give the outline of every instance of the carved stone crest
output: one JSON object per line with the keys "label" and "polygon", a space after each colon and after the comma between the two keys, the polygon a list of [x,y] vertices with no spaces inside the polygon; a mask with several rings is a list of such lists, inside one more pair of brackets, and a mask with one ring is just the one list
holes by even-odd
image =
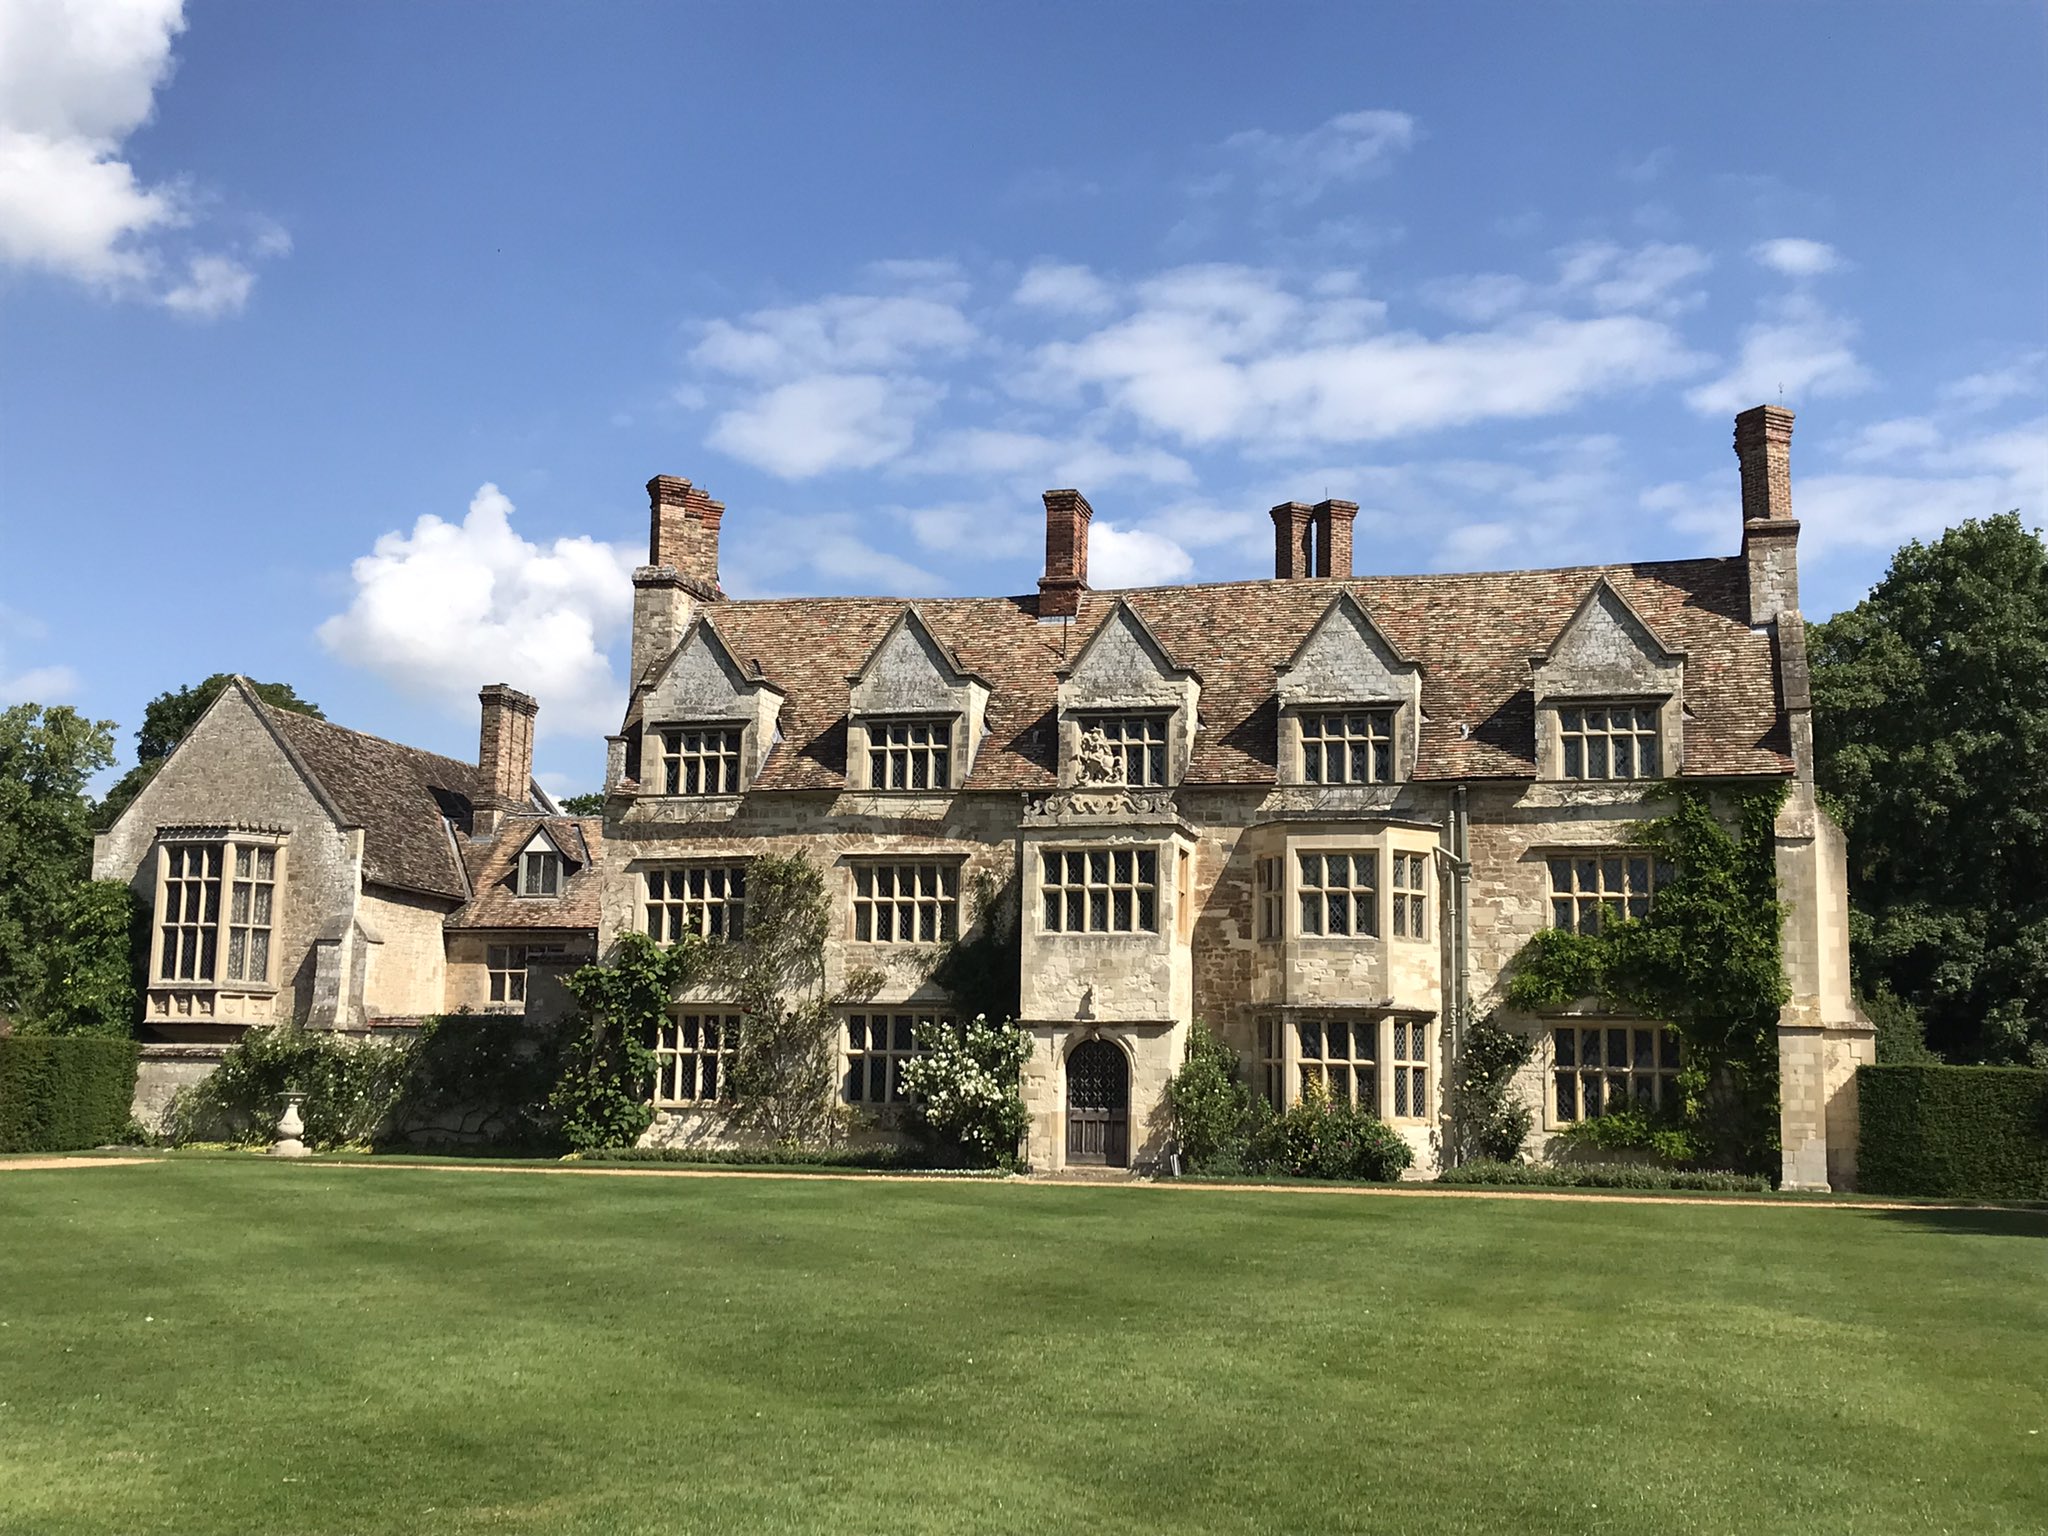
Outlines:
{"label": "carved stone crest", "polygon": [[1081,733],[1075,764],[1077,787],[1094,788],[1123,788],[1127,782],[1127,767],[1125,758],[1099,726],[1091,726]]}

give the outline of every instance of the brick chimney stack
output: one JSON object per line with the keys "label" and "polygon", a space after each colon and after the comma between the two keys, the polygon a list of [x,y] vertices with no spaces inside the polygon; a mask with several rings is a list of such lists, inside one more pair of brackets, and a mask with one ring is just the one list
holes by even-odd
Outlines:
{"label": "brick chimney stack", "polygon": [[1042,493],[1046,512],[1046,554],[1044,574],[1039,580],[1040,594],[1038,613],[1039,618],[1073,618],[1078,612],[1081,593],[1088,590],[1087,569],[1089,529],[1093,514],[1091,505],[1077,489],[1054,489]]}
{"label": "brick chimney stack", "polygon": [[1740,465],[1744,556],[1748,567],[1750,622],[1757,625],[1773,622],[1784,612],[1797,612],[1799,607],[1796,548],[1799,524],[1792,514],[1789,451],[1795,413],[1778,406],[1759,405],[1735,417],[1734,446]]}
{"label": "brick chimney stack", "polygon": [[505,814],[530,806],[535,717],[539,708],[535,699],[502,683],[480,689],[481,715],[478,763],[483,778],[482,795],[473,807],[472,830],[479,836],[494,835]]}
{"label": "brick chimney stack", "polygon": [[679,642],[693,612],[693,601],[714,601],[723,596],[718,584],[720,522],[726,508],[688,480],[662,474],[647,482],[650,512],[649,564],[635,570],[630,686],[638,688],[651,668],[665,660]]}
{"label": "brick chimney stack", "polygon": [[1269,509],[1275,530],[1275,578],[1283,580],[1307,579],[1314,569],[1313,544],[1314,511],[1306,504],[1288,501]]}
{"label": "brick chimney stack", "polygon": [[1353,524],[1359,511],[1357,505],[1350,501],[1327,499],[1313,506],[1312,518],[1315,540],[1315,574],[1319,577],[1350,578],[1353,573]]}

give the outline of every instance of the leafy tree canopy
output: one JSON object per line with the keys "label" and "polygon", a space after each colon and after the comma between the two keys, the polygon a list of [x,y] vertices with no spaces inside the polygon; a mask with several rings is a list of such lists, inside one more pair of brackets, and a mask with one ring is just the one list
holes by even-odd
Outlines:
{"label": "leafy tree canopy", "polygon": [[1908,543],[1867,600],[1809,629],[1818,783],[1849,829],[1854,958],[1865,990],[1887,988],[1926,1020],[1929,1042],[1955,1060],[2048,1060],[2048,551],[2015,513],[1960,524],[1930,544]]}
{"label": "leafy tree canopy", "polygon": [[604,796],[602,792],[590,792],[563,797],[558,802],[566,814],[581,817],[602,816],[604,807]]}
{"label": "leafy tree canopy", "polygon": [[0,1017],[33,1021],[40,1011],[60,938],[73,913],[73,902],[90,869],[92,827],[85,786],[92,775],[113,762],[113,722],[90,720],[68,707],[24,704],[0,711]]}
{"label": "leafy tree canopy", "polygon": [[[145,708],[143,722],[136,732],[137,764],[113,786],[100,804],[96,821],[103,828],[111,824],[150,780],[166,758],[232,680],[233,673],[215,673],[199,683],[158,694]],[[319,705],[299,697],[290,683],[251,683],[258,697],[271,706],[325,719]]]}

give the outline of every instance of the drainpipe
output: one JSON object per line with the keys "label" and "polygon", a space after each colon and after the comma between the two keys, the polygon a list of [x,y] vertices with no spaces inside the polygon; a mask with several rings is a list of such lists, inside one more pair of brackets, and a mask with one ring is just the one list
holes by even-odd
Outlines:
{"label": "drainpipe", "polygon": [[1461,782],[1452,787],[1450,813],[1451,848],[1448,859],[1453,877],[1452,925],[1451,1042],[1453,1058],[1462,1048],[1464,1033],[1469,1021],[1470,881],[1468,788]]}

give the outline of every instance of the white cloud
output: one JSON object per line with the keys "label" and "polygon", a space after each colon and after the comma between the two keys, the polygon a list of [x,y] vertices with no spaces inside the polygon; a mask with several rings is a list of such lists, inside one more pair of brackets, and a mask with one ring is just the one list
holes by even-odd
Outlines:
{"label": "white cloud", "polygon": [[2010,365],[1969,375],[1944,385],[1939,392],[1945,402],[1958,409],[1975,411],[1989,409],[2010,399],[2036,393],[2041,390],[2044,365],[2048,365],[2048,353],[2037,351],[2026,354]]}
{"label": "white cloud", "polygon": [[1408,113],[1386,110],[1364,110],[1337,115],[1316,128],[1295,136],[1258,129],[1237,133],[1225,141],[1224,149],[1249,161],[1260,193],[1299,204],[1311,203],[1334,185],[1354,181],[1386,171],[1395,157],[1414,143],[1416,122]]}
{"label": "white cloud", "polygon": [[1046,485],[1106,485],[1128,480],[1168,484],[1191,484],[1195,473],[1185,460],[1163,449],[1139,445],[1119,450],[1090,435],[1062,439],[1039,433],[996,429],[969,429],[942,435],[898,466],[907,472],[1041,480]]}
{"label": "white cloud", "polygon": [[[783,478],[804,479],[833,470],[873,468],[909,451],[919,420],[937,404],[945,391],[916,372],[926,362],[959,354],[975,343],[978,333],[951,298],[915,293],[885,296],[834,295],[806,304],[757,311],[736,322],[713,320],[690,356],[701,371],[739,378],[756,391],[718,415],[706,439],[710,446]],[[892,264],[897,279],[940,279],[937,263],[917,263],[915,273]],[[693,406],[711,397],[713,390],[693,381],[678,390],[678,400]]]}
{"label": "white cloud", "polygon": [[1719,377],[1688,392],[1686,401],[1694,410],[1709,414],[1725,414],[1786,397],[1797,400],[1851,393],[1869,387],[1873,380],[1852,349],[1857,326],[1804,296],[1796,294],[1767,304],[1763,317],[1746,329],[1737,361]]}
{"label": "white cloud", "polygon": [[[172,73],[171,44],[184,27],[182,0],[0,0],[0,264],[68,277],[110,296],[147,298],[192,318],[210,318],[241,309],[255,280],[246,260],[216,251],[193,251],[173,262],[163,247],[163,237],[197,222],[196,199],[179,183],[145,187],[122,155],[125,140],[152,115],[156,91]],[[281,255],[269,238],[258,237],[249,255]]]}
{"label": "white cloud", "polygon": [[873,468],[909,450],[919,418],[937,402],[940,391],[920,381],[867,374],[824,374],[777,386],[719,417],[706,440],[710,446],[785,479],[805,479],[832,470]]}
{"label": "white cloud", "polygon": [[1290,444],[1369,441],[1488,419],[1538,417],[1566,409],[1597,393],[1669,379],[1696,366],[1675,332],[1662,322],[1624,314],[1577,320],[1535,313],[1491,330],[1431,337],[1412,332],[1371,334],[1380,314],[1354,299],[1303,300],[1263,273],[1244,268],[1202,267],[1168,273],[1141,286],[1138,311],[1082,339],[1043,346],[1032,379],[1040,389],[1096,387],[1108,404],[1187,444],[1239,441],[1262,453]]}
{"label": "white cloud", "polygon": [[937,591],[944,585],[936,574],[869,542],[876,526],[873,517],[834,512],[793,515],[763,508],[749,516],[747,538],[728,542],[721,554],[721,582],[733,596],[754,598],[821,592],[912,595]]}
{"label": "white cloud", "polygon": [[535,695],[543,705],[538,724],[543,732],[588,731],[615,727],[625,696],[605,652],[629,621],[633,551],[584,537],[560,538],[545,546],[525,540],[509,526],[514,506],[495,484],[479,488],[460,524],[423,514],[408,532],[387,532],[350,568],[355,591],[349,607],[318,626],[318,639],[333,655],[374,672],[407,692],[438,697],[460,714],[473,712],[476,689],[501,680]]}
{"label": "white cloud", "polygon": [[1554,281],[1543,285],[1512,274],[1488,273],[1439,279],[1423,285],[1424,300],[1461,319],[1482,324],[1541,307],[1589,306],[1603,313],[1646,311],[1668,316],[1697,306],[1704,295],[1683,286],[1712,268],[1712,258],[1691,245],[1652,242],[1632,249],[1609,241],[1588,241],[1560,248],[1553,253],[1559,270]]}
{"label": "white cloud", "polygon": [[255,273],[239,260],[216,254],[194,256],[189,260],[185,280],[165,291],[161,300],[168,309],[193,317],[205,319],[239,311],[244,307],[255,282]]}
{"label": "white cloud", "polygon": [[1784,237],[1765,241],[1753,246],[1750,255],[1758,263],[1782,275],[1798,279],[1815,277],[1837,269],[1844,264],[1838,253],[1826,243],[1804,238]]}
{"label": "white cloud", "polygon": [[22,703],[53,704],[67,701],[75,696],[80,685],[80,678],[73,668],[61,664],[29,668],[11,675],[0,674],[0,708]]}
{"label": "white cloud", "polygon": [[1186,577],[1193,569],[1193,558],[1180,544],[1162,534],[1140,527],[1126,529],[1098,518],[1090,525],[1089,554],[1090,585],[1101,590],[1166,584]]}
{"label": "white cloud", "polygon": [[886,371],[901,368],[925,355],[958,353],[975,341],[975,330],[955,304],[919,294],[887,296],[834,295],[806,304],[756,311],[738,322],[712,321],[690,356],[694,362],[718,372],[761,381],[785,380],[813,373]]}
{"label": "white cloud", "polygon": [[1108,285],[1086,266],[1044,261],[1036,264],[1026,271],[1012,296],[1012,303],[1058,314],[1091,316],[1101,314],[1112,308],[1113,300]]}

